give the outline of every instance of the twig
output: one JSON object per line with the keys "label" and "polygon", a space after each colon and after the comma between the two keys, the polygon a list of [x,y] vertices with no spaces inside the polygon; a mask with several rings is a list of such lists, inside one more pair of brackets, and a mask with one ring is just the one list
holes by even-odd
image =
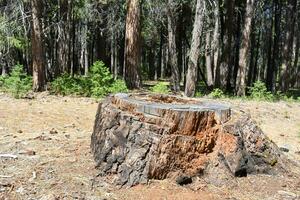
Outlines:
{"label": "twig", "polygon": [[0,175],[0,178],[12,178],[13,176]]}
{"label": "twig", "polygon": [[17,155],[9,154],[0,154],[0,158],[9,158],[16,159],[19,157]]}

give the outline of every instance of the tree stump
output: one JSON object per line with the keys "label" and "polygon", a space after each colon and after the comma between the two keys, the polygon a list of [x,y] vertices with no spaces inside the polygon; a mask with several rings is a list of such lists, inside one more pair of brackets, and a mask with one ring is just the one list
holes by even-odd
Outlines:
{"label": "tree stump", "polygon": [[238,113],[232,114],[230,108],[220,104],[206,103],[193,99],[188,99],[167,95],[131,94],[118,94],[108,97],[99,104],[93,132],[91,139],[91,148],[100,176],[106,177],[112,184],[123,186],[131,186],[146,182],[151,179],[158,179],[201,176],[207,180],[217,184],[229,178],[245,176],[257,173],[277,173],[283,170],[282,157],[279,149],[258,127],[249,116]]}

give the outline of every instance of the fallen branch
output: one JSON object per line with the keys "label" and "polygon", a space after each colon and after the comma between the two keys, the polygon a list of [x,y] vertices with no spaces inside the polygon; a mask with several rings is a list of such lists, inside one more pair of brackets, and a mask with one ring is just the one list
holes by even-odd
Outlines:
{"label": "fallen branch", "polygon": [[0,178],[12,178],[13,176],[0,175]]}
{"label": "fallen branch", "polygon": [[0,154],[0,158],[9,158],[16,159],[19,157],[17,155],[9,154]]}

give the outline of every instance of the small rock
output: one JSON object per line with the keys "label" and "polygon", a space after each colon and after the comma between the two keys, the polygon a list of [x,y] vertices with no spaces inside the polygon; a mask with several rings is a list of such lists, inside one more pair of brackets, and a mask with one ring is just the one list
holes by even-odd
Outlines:
{"label": "small rock", "polygon": [[68,139],[70,139],[70,135],[68,134],[67,134],[64,136]]}
{"label": "small rock", "polygon": [[295,154],[300,155],[300,151],[296,151]]}
{"label": "small rock", "polygon": [[37,173],[34,171],[32,173],[32,177],[27,181],[31,182],[34,181],[37,177]]}
{"label": "small rock", "polygon": [[15,191],[18,193],[23,194],[25,190],[22,186],[20,187]]}
{"label": "small rock", "polygon": [[17,133],[23,133],[23,131],[22,130],[18,130]]}
{"label": "small rock", "polygon": [[48,132],[53,135],[55,134],[58,134],[58,131],[53,128]]}
{"label": "small rock", "polygon": [[190,176],[186,176],[182,175],[184,176],[180,176],[176,178],[176,183],[182,186],[183,185],[191,184],[192,182],[192,178]]}
{"label": "small rock", "polygon": [[285,147],[280,147],[279,149],[284,152],[289,152],[289,149]]}
{"label": "small rock", "polygon": [[282,137],[286,136],[284,134],[280,134],[281,138]]}

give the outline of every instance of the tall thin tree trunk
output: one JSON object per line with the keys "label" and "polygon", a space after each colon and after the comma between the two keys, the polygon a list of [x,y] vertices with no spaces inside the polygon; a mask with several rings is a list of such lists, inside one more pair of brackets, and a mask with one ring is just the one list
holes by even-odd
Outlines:
{"label": "tall thin tree trunk", "polygon": [[[300,80],[300,69],[299,71],[300,66],[298,64],[300,48],[300,27],[299,20],[297,24],[297,28],[296,35],[297,33],[295,44],[296,42],[295,50],[293,66],[291,74],[292,74],[291,85],[293,88],[297,82],[300,82],[296,80]],[[299,19],[300,17],[300,12],[299,14]]]}
{"label": "tall thin tree trunk", "polygon": [[169,69],[171,69],[171,89],[175,92],[179,92],[180,90],[180,76],[178,66],[176,42],[176,23],[175,8],[175,4],[176,4],[174,0],[168,0],[168,12],[167,16],[168,20],[168,56],[169,54],[168,65]]}
{"label": "tall thin tree trunk", "polygon": [[[220,77],[220,68],[219,64],[220,40],[220,33],[219,35],[220,29],[220,20],[219,5],[217,0],[216,3],[214,10],[214,20],[215,20],[213,36],[212,43],[212,49],[213,63],[212,61],[213,77],[214,85],[216,85],[216,77]],[[217,74],[218,72],[218,76]]]}
{"label": "tall thin tree trunk", "polygon": [[202,33],[205,8],[205,1],[199,0],[197,0],[196,11],[195,19],[194,24],[192,36],[192,40],[189,59],[188,63],[188,67],[186,79],[185,95],[190,97],[195,95],[196,89],[196,85],[198,70],[198,62],[200,51],[200,47],[201,37]]}
{"label": "tall thin tree trunk", "polygon": [[69,61],[70,51],[70,30],[71,0],[60,0],[59,3],[60,9],[60,13],[61,21],[59,22],[58,31],[58,66],[56,70],[55,71],[55,75],[59,75],[62,71],[64,73],[68,72],[70,63]]}
{"label": "tall thin tree trunk", "polygon": [[141,29],[140,16],[140,0],[127,0],[127,12],[126,23],[125,46],[124,64],[125,74],[125,78],[126,84],[129,89],[136,89],[141,87],[142,86],[141,79],[139,72],[140,64],[141,60],[140,55],[140,34]]}
{"label": "tall thin tree trunk", "polygon": [[43,3],[39,0],[31,0],[32,18],[32,58],[33,80],[33,90],[36,92],[44,91],[45,89],[46,82],[45,77],[46,77],[45,72],[45,67],[44,50],[42,38],[42,28],[40,18],[41,20],[42,7],[41,3]]}
{"label": "tall thin tree trunk", "polygon": [[220,83],[219,87],[225,88],[227,83],[228,77],[229,76],[231,76],[231,64],[232,58],[231,60],[232,42],[233,22],[234,10],[235,4],[235,0],[227,0],[225,4],[226,4],[226,10],[225,23],[225,27],[223,28],[225,32],[223,38],[223,43],[221,59],[220,64],[220,77],[217,77],[218,80],[217,81],[218,85]]}
{"label": "tall thin tree trunk", "polygon": [[292,64],[292,56],[293,50],[292,52],[293,47],[294,35],[294,29],[296,20],[297,6],[297,0],[288,0],[287,8],[286,13],[286,26],[285,41],[283,47],[283,58],[282,67],[280,75],[280,87],[281,91],[285,92],[287,91],[289,87],[291,66]]}
{"label": "tall thin tree trunk", "polygon": [[212,60],[213,58],[211,54],[212,54],[211,45],[211,35],[210,31],[207,31],[206,36],[206,44],[205,57],[206,73],[207,79],[207,83],[209,88],[212,88],[213,84],[213,63],[212,65],[213,60]]}
{"label": "tall thin tree trunk", "polygon": [[276,86],[277,74],[280,61],[279,58],[279,47],[281,28],[281,0],[274,0],[274,11],[275,15],[274,19],[274,23],[273,28],[274,26],[274,31],[271,31],[271,33],[274,32],[274,34],[273,43],[270,43],[270,45],[272,44],[273,45],[273,49],[272,54],[270,50],[269,55],[269,60],[267,72],[267,86],[268,90],[273,91],[275,91]]}
{"label": "tall thin tree trunk", "polygon": [[118,78],[119,66],[118,57],[119,57],[118,53],[119,51],[117,43],[117,38],[114,40],[116,40],[114,44],[114,56],[115,54],[114,59],[115,59],[114,64],[115,64],[114,69],[113,76],[114,74],[114,79],[117,80]]}
{"label": "tall thin tree trunk", "polygon": [[237,84],[236,83],[237,88],[236,88],[238,97],[239,96],[245,96],[246,92],[246,75],[248,62],[250,46],[251,40],[250,39],[252,22],[254,14],[254,10],[255,0],[247,0],[245,19],[242,37],[241,40],[242,42],[241,47],[239,53],[239,66]]}

